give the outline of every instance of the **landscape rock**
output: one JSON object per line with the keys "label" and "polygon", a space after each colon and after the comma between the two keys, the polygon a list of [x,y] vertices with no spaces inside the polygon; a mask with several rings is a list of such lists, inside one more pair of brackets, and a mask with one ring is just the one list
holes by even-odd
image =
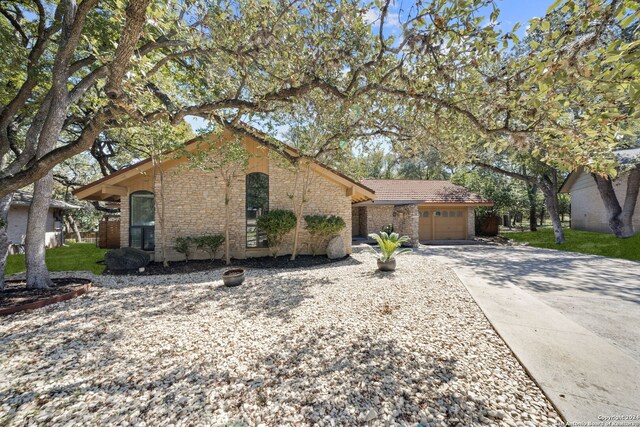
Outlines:
{"label": "landscape rock", "polygon": [[108,251],[105,255],[105,263],[107,264],[107,268],[112,271],[137,270],[148,265],[150,261],[150,256],[147,252],[134,248],[125,247],[123,248],[115,249]]}
{"label": "landscape rock", "polygon": [[336,259],[343,258],[347,255],[345,243],[343,237],[339,235],[335,237],[330,240],[327,246],[327,257],[330,259]]}
{"label": "landscape rock", "polygon": [[[395,275],[373,276],[376,260],[368,254],[356,254],[319,269],[248,269],[245,285],[232,289],[222,286],[221,269],[186,274],[153,276],[88,276],[96,285],[84,296],[37,310],[4,317],[0,323],[1,388],[0,417],[2,426],[59,425],[137,425],[349,426],[353,425],[446,426],[560,426],[563,421],[493,328],[452,270],[418,252],[406,255]],[[499,405],[512,404],[517,410],[504,412]],[[386,315],[379,310],[386,304],[393,309]],[[69,276],[86,277],[73,271]],[[52,272],[54,278],[66,273]]]}

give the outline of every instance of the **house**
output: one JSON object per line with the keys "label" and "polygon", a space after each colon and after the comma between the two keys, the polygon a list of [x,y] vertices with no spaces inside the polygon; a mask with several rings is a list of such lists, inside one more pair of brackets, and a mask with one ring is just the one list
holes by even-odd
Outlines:
{"label": "house", "polygon": [[[608,220],[607,212],[594,179],[591,174],[580,168],[568,175],[559,192],[571,194],[571,228],[579,230],[612,233]],[[640,164],[640,148],[620,150],[615,153],[618,161],[621,165]],[[613,182],[615,192],[622,206],[624,202],[627,185],[628,172],[623,172]],[[640,231],[640,197],[637,202],[633,219],[634,230]]]}
{"label": "house", "polygon": [[[25,241],[28,219],[28,214],[32,199],[32,193],[20,190],[15,192],[8,212],[7,221],[7,233],[10,244],[9,253],[12,254],[19,252],[23,246]],[[52,199],[48,210],[46,228],[45,243],[47,248],[60,246],[64,243],[63,222],[63,211],[69,209],[78,209],[81,207],[58,200]]]}
{"label": "house", "polygon": [[[121,210],[120,221],[120,244],[151,252],[156,260],[161,260],[161,239],[164,232],[168,260],[183,260],[183,256],[172,248],[177,237],[191,237],[209,234],[224,234],[225,217],[224,182],[220,172],[190,168],[187,157],[168,156],[162,163],[164,188],[162,192],[159,177],[154,179],[153,165],[150,159],[146,159],[106,177],[79,188],[73,193],[80,199],[119,202]],[[295,185],[296,176],[285,156],[299,156],[298,152],[245,125],[226,125],[222,133],[197,138],[186,144],[185,149],[191,152],[198,150],[205,144],[223,144],[232,140],[239,141],[250,155],[247,168],[233,179],[229,204],[231,215],[230,231],[231,257],[242,258],[268,255],[267,241],[256,227],[256,218],[269,209],[293,209],[292,199],[299,199],[303,185]],[[347,226],[342,233],[347,253],[351,253],[351,204],[375,199],[374,192],[362,184],[318,162],[309,161],[309,175],[305,214],[318,214],[337,215],[343,218]],[[311,238],[303,229],[300,238],[300,253],[311,253]],[[163,194],[165,210],[164,222],[160,220],[156,199]],[[283,245],[282,253],[290,253],[292,245]],[[194,257],[205,257],[204,252]]]}
{"label": "house", "polygon": [[475,207],[492,206],[492,202],[464,188],[448,181],[388,179],[368,179],[360,182],[375,192],[377,199],[355,203],[352,210],[352,236],[357,237],[366,237],[370,233],[377,233],[388,224],[393,225],[394,231],[409,236],[413,245],[419,241],[442,240],[466,240],[475,238]]}

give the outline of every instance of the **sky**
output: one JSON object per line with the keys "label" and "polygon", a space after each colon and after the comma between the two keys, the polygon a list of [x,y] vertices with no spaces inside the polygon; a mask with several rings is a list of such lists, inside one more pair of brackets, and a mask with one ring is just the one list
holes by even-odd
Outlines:
{"label": "sky", "polygon": [[[522,23],[521,27],[516,33],[521,39],[524,35],[527,27],[527,21],[535,17],[540,17],[545,15],[548,8],[555,0],[496,0],[497,7],[500,9],[499,22],[498,26],[505,32],[512,30],[514,25],[518,22]],[[403,10],[408,11],[414,2],[413,0],[396,0],[390,9],[389,17],[385,20],[385,24],[389,26],[391,34],[398,35],[401,33],[399,11]],[[205,120],[195,117],[187,117],[186,119],[195,131],[206,126]],[[365,19],[367,19],[372,22],[379,18],[379,11],[369,11]],[[487,16],[491,11],[489,9]]]}

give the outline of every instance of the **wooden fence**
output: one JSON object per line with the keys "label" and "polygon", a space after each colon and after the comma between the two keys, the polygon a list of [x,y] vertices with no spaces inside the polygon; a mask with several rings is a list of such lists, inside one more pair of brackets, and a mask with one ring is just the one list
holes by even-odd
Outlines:
{"label": "wooden fence", "polygon": [[103,248],[110,248],[108,249],[120,248],[120,219],[108,219],[100,221],[98,231],[98,247]]}

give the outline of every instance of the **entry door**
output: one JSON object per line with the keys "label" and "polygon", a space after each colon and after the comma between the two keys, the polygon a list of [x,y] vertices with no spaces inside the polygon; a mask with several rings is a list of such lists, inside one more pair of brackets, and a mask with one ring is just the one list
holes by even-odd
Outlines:
{"label": "entry door", "polygon": [[466,240],[466,213],[465,209],[450,209],[436,209],[433,213],[434,229],[435,235],[434,240]]}
{"label": "entry door", "polygon": [[433,210],[421,209],[419,211],[420,216],[419,217],[419,240],[432,240],[432,232]]}

